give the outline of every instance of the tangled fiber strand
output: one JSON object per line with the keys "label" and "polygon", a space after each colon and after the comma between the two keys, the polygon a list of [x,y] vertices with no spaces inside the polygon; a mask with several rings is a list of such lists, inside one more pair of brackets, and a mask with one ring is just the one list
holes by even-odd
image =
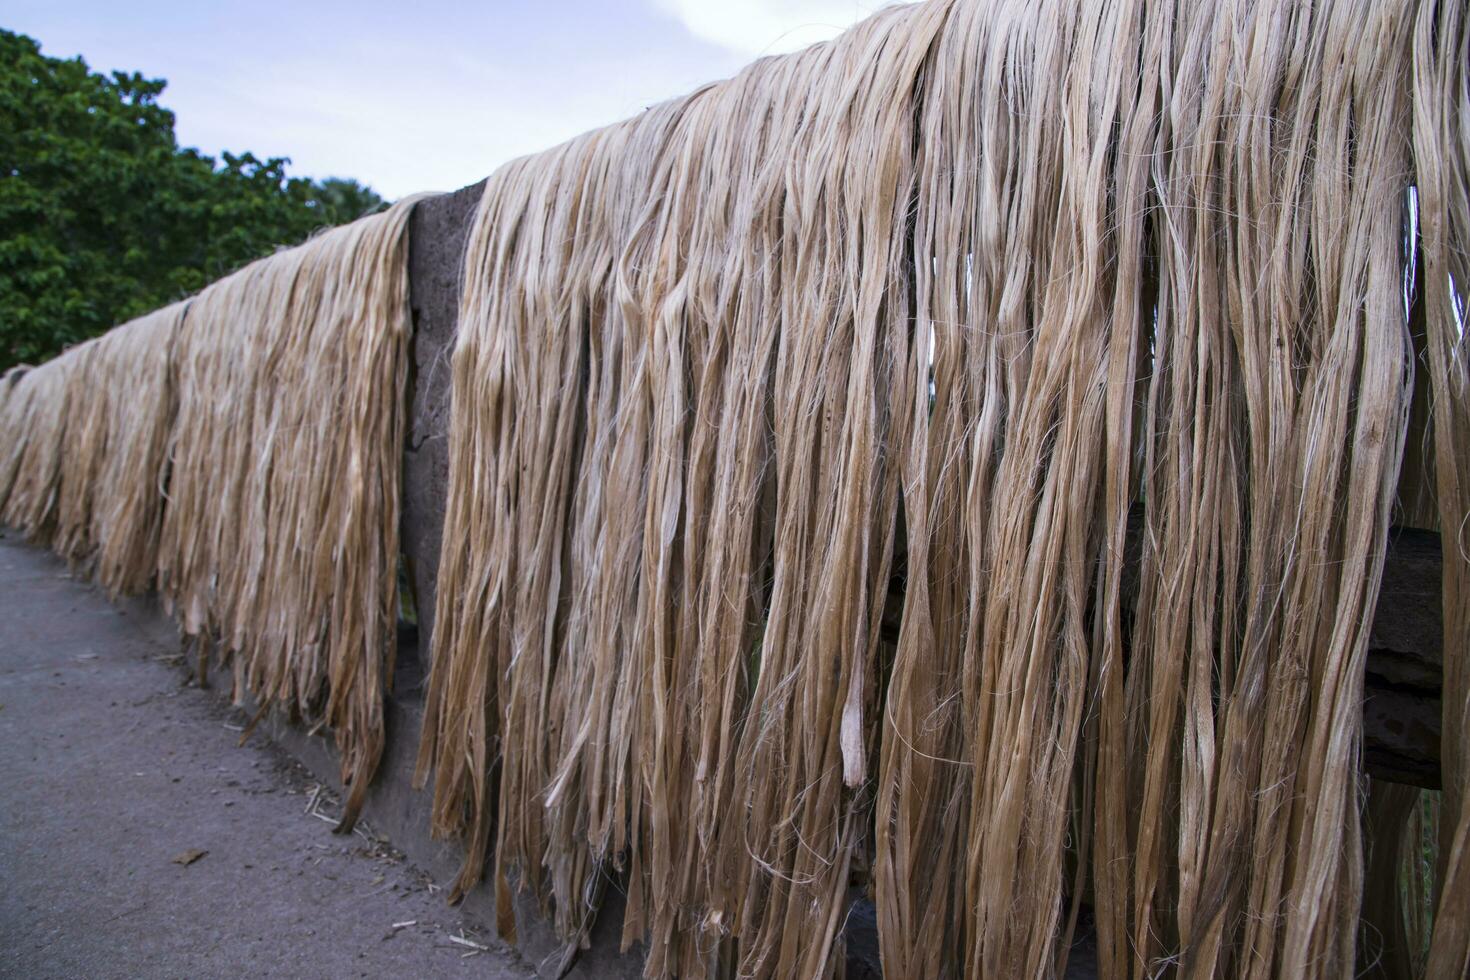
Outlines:
{"label": "tangled fiber strand", "polygon": [[[419,779],[434,779],[434,831],[469,837],[457,895],[477,882],[492,848],[504,932],[516,879],[548,907],[569,948],[584,942],[612,872],[628,886],[623,941],[646,940],[648,975],[814,975],[835,969],[849,884],[870,861],[885,970],[892,976],[1060,974],[1083,903],[1091,905],[1103,975],[1340,976],[1355,969],[1360,919],[1408,944],[1428,925],[1363,897],[1397,869],[1421,807],[1376,789],[1368,837],[1360,813],[1362,673],[1391,514],[1437,514],[1446,535],[1445,809],[1430,975],[1459,976],[1467,947],[1465,759],[1470,573],[1465,437],[1466,31],[1462,6],[1438,2],[931,2],[879,13],[833,42],[756,63],[738,76],[505,168],[489,179],[470,239],[454,375],[449,506]],[[893,573],[905,582],[895,649],[883,643],[884,599]]]}
{"label": "tangled fiber strand", "polygon": [[159,589],[187,634],[218,639],[234,665],[238,698],[249,692],[264,711],[276,705],[333,728],[348,794],[340,828],[352,827],[383,749],[383,694],[391,675],[396,636],[399,489],[410,318],[407,277],[407,223],[414,198],[253,264],[209,287],[192,301],[175,344],[177,420],[168,443],[170,474],[158,558]]}

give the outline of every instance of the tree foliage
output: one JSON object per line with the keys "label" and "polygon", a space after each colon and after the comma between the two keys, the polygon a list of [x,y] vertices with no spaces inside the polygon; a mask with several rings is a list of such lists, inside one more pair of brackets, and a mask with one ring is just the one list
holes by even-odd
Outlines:
{"label": "tree foliage", "polygon": [[158,102],[167,82],[134,73],[94,74],[82,60],[45,57],[34,39],[0,29],[0,370],[21,361],[36,362],[125,320],[189,294],[252,259],[301,240],[322,227],[348,221],[383,205],[377,193],[355,181],[333,178],[318,182],[286,175],[288,159],[226,153],[218,160],[176,143],[173,114]]}

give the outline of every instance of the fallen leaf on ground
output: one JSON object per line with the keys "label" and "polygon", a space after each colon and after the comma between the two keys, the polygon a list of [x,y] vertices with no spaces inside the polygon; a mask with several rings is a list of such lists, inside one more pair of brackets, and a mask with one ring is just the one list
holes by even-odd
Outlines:
{"label": "fallen leaf on ground", "polygon": [[172,863],[179,864],[185,866],[190,865],[209,853],[205,850],[191,848],[184,851],[179,854],[172,859]]}

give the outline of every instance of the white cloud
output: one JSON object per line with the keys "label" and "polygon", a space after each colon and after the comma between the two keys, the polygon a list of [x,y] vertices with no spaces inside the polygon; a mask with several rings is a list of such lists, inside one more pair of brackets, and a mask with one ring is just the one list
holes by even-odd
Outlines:
{"label": "white cloud", "polygon": [[694,36],[745,56],[753,56],[789,52],[832,37],[886,4],[881,0],[654,0],[656,6],[671,14]]}

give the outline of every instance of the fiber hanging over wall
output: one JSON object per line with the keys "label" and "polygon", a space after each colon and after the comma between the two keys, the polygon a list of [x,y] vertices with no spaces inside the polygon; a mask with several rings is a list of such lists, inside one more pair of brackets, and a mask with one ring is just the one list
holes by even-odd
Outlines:
{"label": "fiber hanging over wall", "polygon": [[7,435],[0,478],[5,522],[49,545],[83,573],[94,573],[111,595],[144,591],[153,581],[167,472],[164,450],[176,416],[173,391],[172,349],[187,303],[182,302],[145,315],[71,349],[39,368],[14,368],[0,384],[0,424]]}
{"label": "fiber hanging over wall", "polygon": [[1422,4],[1412,26],[1413,152],[1421,232],[1425,344],[1433,418],[1434,491],[1442,540],[1444,650],[1442,751],[1443,795],[1435,886],[1437,903],[1426,976],[1470,975],[1470,341],[1465,332],[1470,313],[1470,13],[1462,3]]}
{"label": "fiber hanging over wall", "polygon": [[36,368],[13,369],[7,373],[4,407],[6,439],[0,465],[0,520],[44,544],[49,544],[56,525],[62,463],[62,444],[66,431],[69,378],[78,368],[81,353],[76,348]]}
{"label": "fiber hanging over wall", "polygon": [[[898,497],[898,472],[875,453],[893,422],[887,391],[915,387],[908,332],[880,329],[907,311],[904,228],[911,186],[915,87],[926,44],[943,22],[942,6],[885,15],[830,46],[758,64],[741,77],[504,169],[489,181],[469,249],[454,385],[450,487],[423,761],[436,763],[436,829],[450,833],[469,821],[471,855],[459,888],[474,882],[497,810],[496,886],[505,898],[513,872],[551,899],[563,935],[584,941],[606,872],[617,866],[629,876],[627,941],[653,932],[650,972],[698,973],[732,931],[746,939],[741,968],[785,974],[819,972],[832,963],[850,859],[863,832],[866,752],[878,695],[872,677]],[[499,750],[498,797],[488,766]],[[827,919],[812,927],[804,910],[816,907]]]}
{"label": "fiber hanging over wall", "polygon": [[182,301],[133,321],[102,336],[100,360],[108,365],[108,373],[95,383],[107,450],[98,470],[90,536],[96,545],[96,576],[104,588],[113,595],[143,592],[155,577],[168,476],[167,451],[169,437],[177,416],[177,380],[174,368],[174,347],[189,304]]}
{"label": "fiber hanging over wall", "polygon": [[111,595],[142,592],[151,585],[155,570],[167,472],[165,449],[176,416],[171,352],[188,303],[181,302],[135,319],[70,350],[59,360],[72,365],[63,395],[65,424],[61,434],[59,487],[52,547],[75,567],[94,575]]}
{"label": "fiber hanging over wall", "polygon": [[352,827],[384,747],[383,696],[391,675],[396,642],[399,502],[411,315],[408,307],[407,222],[416,197],[247,266],[189,300],[146,315],[72,349],[38,368],[9,371],[0,390],[0,517],[95,576],[112,595],[142,591],[155,582],[187,635],[219,647],[235,668],[238,697],[253,696],[263,713],[275,706],[333,729],[349,793],[341,827]]}
{"label": "fiber hanging over wall", "polygon": [[274,706],[332,727],[348,792],[342,828],[353,825],[383,750],[383,695],[391,674],[396,641],[399,502],[410,319],[407,276],[407,223],[415,198],[408,198],[381,214],[364,218],[247,266],[192,299],[174,348],[178,415],[168,446],[170,473],[159,551],[158,588],[186,634],[217,642],[234,667],[238,698],[249,692],[264,711]]}
{"label": "fiber hanging over wall", "polygon": [[[1466,653],[1470,627],[1464,316],[1467,247],[1466,36],[1463,7],[1431,0],[1360,3],[934,0],[881,13],[828,44],[756,63],[736,77],[502,169],[489,179],[468,247],[453,383],[449,493],[420,777],[434,782],[434,830],[468,837],[461,895],[491,862],[505,931],[517,882],[541,898],[570,947],[585,941],[610,877],[627,886],[624,942],[646,941],[648,975],[814,975],[835,969],[851,884],[872,889],[887,976],[1045,976],[1062,972],[1084,903],[1096,927],[1101,975],[1343,976],[1357,969],[1359,919],[1366,890],[1399,888],[1386,857],[1365,865],[1360,752],[1363,665],[1406,442],[1434,441],[1432,494],[1446,538],[1445,802],[1430,973],[1462,976],[1470,953]],[[1423,358],[1409,328],[1406,289],[1427,311]],[[1124,582],[1130,514],[1142,515],[1134,581]],[[1374,818],[1402,828],[1415,809],[1385,797]]]}

